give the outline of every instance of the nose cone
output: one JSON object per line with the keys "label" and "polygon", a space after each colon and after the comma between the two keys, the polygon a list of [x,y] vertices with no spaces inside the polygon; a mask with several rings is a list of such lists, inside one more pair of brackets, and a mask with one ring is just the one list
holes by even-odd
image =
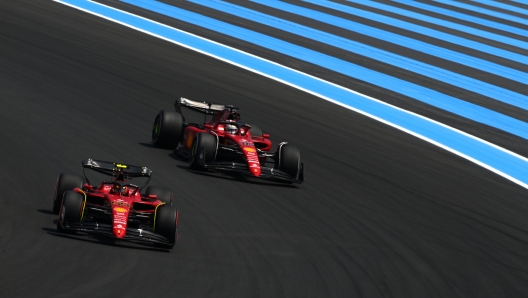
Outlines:
{"label": "nose cone", "polygon": [[113,227],[112,231],[115,237],[118,238],[123,238],[126,234],[126,230],[127,226],[129,209],[125,207],[114,207],[112,208],[113,218]]}
{"label": "nose cone", "polygon": [[261,174],[261,169],[259,165],[255,166],[257,167],[250,167],[250,171],[253,176],[259,177]]}
{"label": "nose cone", "polygon": [[243,147],[243,151],[247,160],[248,164],[248,168],[250,172],[253,176],[259,177],[261,174],[261,170],[260,163],[259,161],[257,152],[255,147],[251,146],[245,146],[247,147]]}

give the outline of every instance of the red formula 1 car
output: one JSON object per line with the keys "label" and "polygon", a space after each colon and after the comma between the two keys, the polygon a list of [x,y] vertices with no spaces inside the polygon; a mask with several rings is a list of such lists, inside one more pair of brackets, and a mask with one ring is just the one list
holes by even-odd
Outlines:
{"label": "red formula 1 car", "polygon": [[[176,153],[189,160],[190,167],[196,169],[211,169],[226,171],[238,172],[248,176],[278,180],[291,183],[302,183],[304,179],[304,167],[297,148],[285,142],[279,144],[275,152],[271,152],[272,147],[269,134],[263,134],[258,126],[241,123],[238,109],[230,105],[217,104],[196,101],[184,98],[180,98],[175,104],[176,112],[163,110],[156,116],[152,131],[152,142],[155,147],[170,149],[174,149]],[[212,115],[212,119],[208,122],[198,123],[187,123],[182,113],[182,108],[187,108],[208,115]]]}
{"label": "red formula 1 car", "polygon": [[[177,239],[178,210],[172,206],[173,193],[169,190],[157,187],[149,186],[144,195],[140,194],[141,189],[147,185],[150,180],[152,171],[145,167],[135,166],[97,160],[89,159],[82,161],[83,176],[61,173],[57,180],[53,207],[53,211],[59,215],[57,226],[59,232],[70,233],[83,232],[101,234],[117,239],[145,241],[150,242],[165,248],[173,248]],[[83,170],[89,169],[112,177],[110,181],[104,181],[97,187],[91,185]],[[143,177],[148,179],[142,188],[127,181],[139,177]]]}

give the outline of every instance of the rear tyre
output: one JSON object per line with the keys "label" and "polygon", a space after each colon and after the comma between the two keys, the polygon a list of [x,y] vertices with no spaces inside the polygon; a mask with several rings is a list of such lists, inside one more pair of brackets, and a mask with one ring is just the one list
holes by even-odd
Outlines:
{"label": "rear tyre", "polygon": [[84,182],[83,177],[76,175],[61,173],[58,177],[56,184],[55,194],[53,204],[53,211],[55,214],[59,214],[63,197],[65,191],[72,190],[76,187],[82,189]]}
{"label": "rear tyre", "polygon": [[251,124],[250,133],[252,137],[262,137],[263,133],[260,127],[256,125]]}
{"label": "rear tyre", "polygon": [[77,232],[74,230],[66,230],[62,227],[72,223],[76,223],[81,221],[81,217],[83,204],[83,195],[80,194],[74,191],[68,190],[64,194],[61,208],[59,218],[57,224],[57,230],[60,232],[65,232],[73,234]]}
{"label": "rear tyre", "polygon": [[163,110],[156,116],[152,130],[152,142],[154,147],[168,149],[174,149],[180,141],[183,134],[183,117],[181,113],[174,112],[170,111]]}
{"label": "rear tyre", "polygon": [[276,168],[286,173],[292,177],[292,178],[297,179],[301,166],[300,155],[299,151],[296,147],[291,145],[285,144],[280,148],[279,153],[279,159],[276,164]]}
{"label": "rear tyre", "polygon": [[189,156],[189,164],[192,169],[203,169],[205,164],[214,161],[216,153],[217,147],[217,139],[212,135],[208,133],[198,133],[195,138],[192,145],[191,152]]}
{"label": "rear tyre", "polygon": [[171,190],[164,188],[153,186],[149,186],[146,190],[146,196],[151,195],[157,195],[157,199],[167,204],[168,205],[172,206],[173,193]]}
{"label": "rear tyre", "polygon": [[157,246],[166,248],[171,249],[174,247],[176,241],[177,223],[177,211],[174,207],[166,205],[161,205],[157,210],[155,222],[155,228],[154,232],[163,236],[168,240],[169,244],[156,244]]}

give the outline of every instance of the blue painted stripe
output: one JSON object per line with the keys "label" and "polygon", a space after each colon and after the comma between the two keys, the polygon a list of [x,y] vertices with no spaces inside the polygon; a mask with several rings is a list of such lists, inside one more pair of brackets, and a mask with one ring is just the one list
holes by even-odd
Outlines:
{"label": "blue painted stripe", "polygon": [[496,146],[441,124],[409,112],[394,107],[344,88],[254,56],[196,36],[128,13],[86,0],[55,0],[140,31],[177,44],[265,76],[333,102],[347,107],[353,110],[432,143],[482,166],[528,189],[528,160],[520,156]]}
{"label": "blue painted stripe", "polygon": [[[525,14],[528,18],[528,11],[527,9],[523,9],[519,7],[510,5],[503,3],[495,1],[483,0],[473,0],[473,2],[475,2],[494,7],[502,9],[507,10],[521,14]],[[525,0],[523,4],[528,4]]]}
{"label": "blue painted stripe", "polygon": [[326,44],[373,59],[450,84],[497,100],[524,109],[528,109],[528,96],[524,95],[456,73],[415,60],[357,42],[338,36],[275,17],[237,5],[218,0],[207,1],[201,0],[189,0],[190,2],[253,21]]}
{"label": "blue painted stripe", "polygon": [[355,15],[399,28],[415,32],[454,44],[477,50],[489,54],[523,64],[528,64],[528,57],[524,55],[519,54],[474,41],[454,35],[446,33],[426,27],[414,24],[397,19],[374,13],[365,10],[361,10],[353,7],[328,1],[312,0],[303,0],[303,1]]}
{"label": "blue painted stripe", "polygon": [[410,6],[440,14],[466,21],[492,28],[515,34],[522,36],[528,36],[528,30],[524,30],[516,27],[493,21],[457,12],[453,10],[446,9],[416,1],[412,0],[394,0],[392,1]]}
{"label": "blue painted stripe", "polygon": [[363,24],[302,7],[278,1],[256,0],[251,1],[277,9],[309,18],[335,26],[383,40],[394,44],[441,58],[486,72],[487,72],[526,84],[528,84],[528,75],[527,73],[510,68],[482,59],[423,42],[387,31],[372,27]]}
{"label": "blue painted stripe", "polygon": [[514,16],[509,14],[498,12],[491,10],[472,5],[467,4],[456,1],[448,0],[435,0],[436,2],[464,9],[491,16],[522,24],[528,25],[528,20]]}
{"label": "blue painted stripe", "polygon": [[345,61],[256,32],[220,21],[189,11],[163,3],[152,0],[123,0],[121,1],[161,14],[211,30],[249,42],[254,44],[328,69],[378,86],[412,98],[449,112],[505,131],[523,138],[528,139],[528,123],[523,122],[499,113],[421,86]]}
{"label": "blue painted stripe", "polygon": [[[463,25],[448,21],[433,17],[392,6],[372,1],[367,1],[347,0],[347,1],[382,10],[408,17],[427,22],[433,24],[456,30],[491,40],[491,41],[495,41],[521,48],[528,49],[528,44],[527,42],[508,37],[478,29]],[[418,29],[413,29],[417,32],[421,33]],[[436,37],[434,34],[430,36]]]}

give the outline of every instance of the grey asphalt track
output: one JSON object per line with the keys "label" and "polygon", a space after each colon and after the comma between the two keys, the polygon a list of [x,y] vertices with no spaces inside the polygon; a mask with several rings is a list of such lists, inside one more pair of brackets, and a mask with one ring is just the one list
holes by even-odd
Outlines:
{"label": "grey asphalt track", "polygon": [[[0,2],[0,268],[0,296],[5,297],[335,297],[523,297],[528,291],[528,191],[478,166],[437,147],[375,121],[276,82],[54,2],[22,0]],[[111,245],[90,236],[66,236],[56,233],[51,207],[56,177],[60,172],[81,173],[80,161],[86,157],[148,166],[155,172],[151,184],[174,189],[180,213],[179,241],[173,250],[160,250],[150,246],[119,242]],[[306,183],[298,187],[239,180],[228,176],[190,172],[185,161],[174,156],[171,151],[151,148],[150,128],[159,109],[171,109],[176,96],[219,101],[240,106],[243,120],[259,125],[277,143],[285,140],[299,147],[306,169]],[[468,131],[479,129],[473,123],[461,122]],[[479,130],[481,134],[497,136],[498,132]],[[521,148],[524,142],[512,142],[510,146]]]}

